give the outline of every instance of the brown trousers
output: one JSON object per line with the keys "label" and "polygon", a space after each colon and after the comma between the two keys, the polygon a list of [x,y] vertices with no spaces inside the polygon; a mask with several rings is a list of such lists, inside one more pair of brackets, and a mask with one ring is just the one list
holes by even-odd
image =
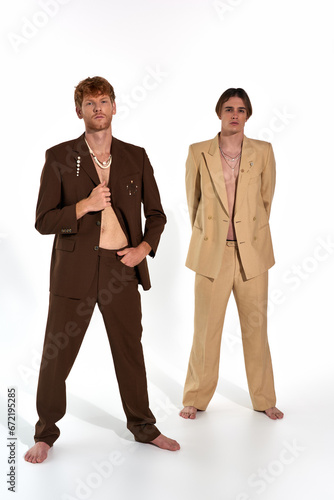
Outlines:
{"label": "brown trousers", "polygon": [[76,358],[91,318],[96,302],[102,314],[111,349],[122,402],[127,420],[127,427],[134,434],[136,441],[149,442],[156,438],[160,433],[154,425],[156,421],[149,407],[145,366],[141,342],[142,329],[141,322],[141,304],[136,271],[120,262],[120,258],[114,250],[99,249],[98,267],[90,290],[85,299],[73,299],[50,294],[49,310],[37,392],[37,408],[39,419],[36,425],[35,442],[42,441],[52,446],[61,433],[55,423],[64,416],[66,409],[66,391],[65,382]]}
{"label": "brown trousers", "polygon": [[192,406],[205,411],[215,391],[218,381],[221,339],[226,309],[231,292],[233,291],[238,310],[240,321],[247,379],[251,398],[254,410],[262,411],[275,406],[276,400],[271,359],[267,336],[267,308],[268,286],[268,271],[250,280],[246,280],[241,263],[236,242],[227,241],[222,264],[218,277],[214,280],[196,273],[195,286],[195,324],[193,344],[190,356],[183,401],[184,406]]}

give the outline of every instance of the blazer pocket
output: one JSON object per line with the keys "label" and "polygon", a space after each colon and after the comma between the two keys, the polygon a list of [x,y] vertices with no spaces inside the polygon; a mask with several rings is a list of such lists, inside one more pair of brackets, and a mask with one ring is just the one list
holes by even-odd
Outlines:
{"label": "blazer pocket", "polygon": [[249,178],[249,184],[251,184],[259,181],[261,177],[261,174],[260,174],[258,175],[257,175],[253,177]]}
{"label": "blazer pocket", "polygon": [[56,243],[55,248],[58,250],[68,251],[70,252],[74,250],[75,244],[75,240],[71,239],[71,240],[64,238],[58,238]]}

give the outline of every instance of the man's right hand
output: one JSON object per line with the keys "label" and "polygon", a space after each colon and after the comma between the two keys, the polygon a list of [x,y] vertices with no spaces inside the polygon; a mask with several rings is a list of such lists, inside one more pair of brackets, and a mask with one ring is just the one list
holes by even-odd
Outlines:
{"label": "man's right hand", "polygon": [[111,196],[110,189],[106,185],[105,181],[104,181],[93,189],[91,193],[88,198],[82,200],[76,204],[76,214],[77,220],[89,212],[93,211],[99,211],[111,206]]}

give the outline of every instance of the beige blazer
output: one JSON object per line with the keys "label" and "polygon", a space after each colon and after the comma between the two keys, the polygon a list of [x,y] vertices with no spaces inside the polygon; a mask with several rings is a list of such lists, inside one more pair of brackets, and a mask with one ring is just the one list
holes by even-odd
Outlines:
{"label": "beige blazer", "polygon": [[[189,268],[198,273],[211,278],[216,278],[220,269],[226,245],[226,240],[230,218],[224,177],[221,162],[217,135],[214,139],[190,145],[186,166],[186,188],[188,205],[192,229],[192,234],[186,264]],[[275,185],[275,160],[271,144],[263,141],[251,139],[244,136],[239,174],[237,183],[234,215],[233,219],[241,261],[247,279],[252,278],[268,270],[275,263],[269,224],[269,218]]]}

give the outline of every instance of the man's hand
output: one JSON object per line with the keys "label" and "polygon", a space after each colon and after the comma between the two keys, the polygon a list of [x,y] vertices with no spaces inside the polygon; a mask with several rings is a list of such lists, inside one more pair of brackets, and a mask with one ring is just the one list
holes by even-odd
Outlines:
{"label": "man's hand", "polygon": [[110,189],[106,185],[105,180],[94,189],[93,189],[91,193],[88,198],[82,200],[76,204],[76,212],[77,220],[89,212],[99,211],[111,206],[111,198]]}
{"label": "man's hand", "polygon": [[136,247],[125,248],[125,249],[117,252],[118,255],[123,256],[121,260],[122,263],[130,267],[134,267],[144,260],[145,257],[149,254],[151,250],[151,246],[147,242],[143,241]]}

